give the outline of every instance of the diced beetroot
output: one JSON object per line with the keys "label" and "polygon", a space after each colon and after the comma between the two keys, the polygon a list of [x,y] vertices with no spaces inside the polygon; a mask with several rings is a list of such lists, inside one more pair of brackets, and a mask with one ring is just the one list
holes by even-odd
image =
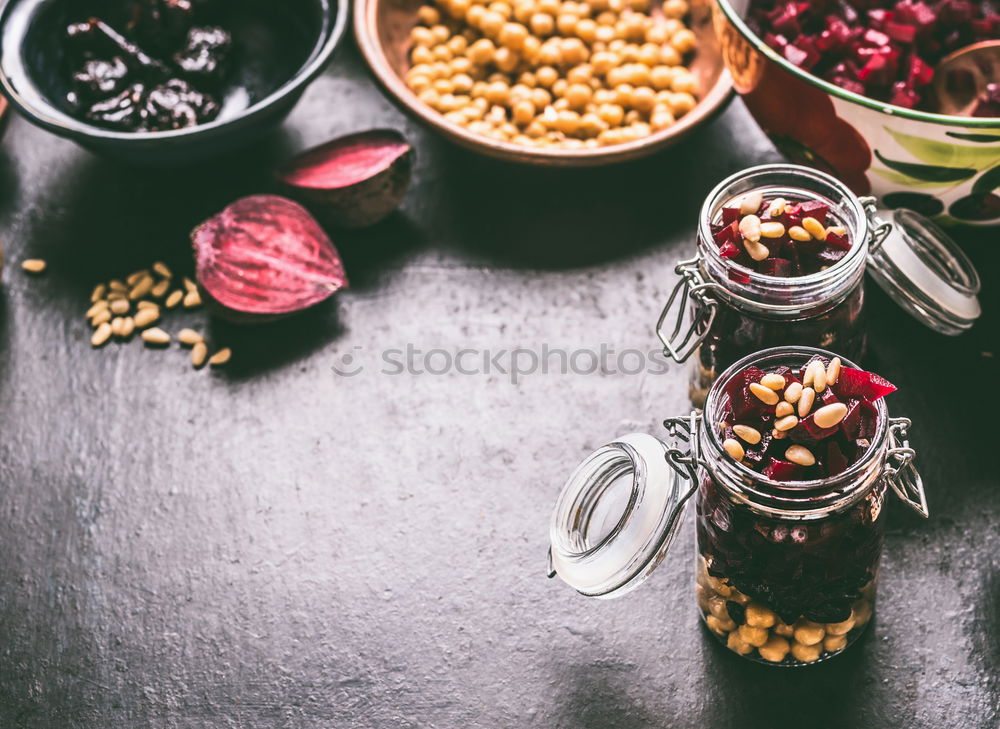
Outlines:
{"label": "diced beetroot", "polygon": [[764,43],[776,51],[781,52],[788,43],[787,38],[781,34],[767,33],[764,37]]}
{"label": "diced beetroot", "polygon": [[768,258],[760,262],[757,269],[760,273],[771,276],[780,277],[788,277],[791,273],[791,262],[786,259],[780,258]]}
{"label": "diced beetroot", "polygon": [[732,269],[727,272],[727,276],[729,280],[738,283],[744,284],[749,282],[751,278],[749,273],[740,270]]}
{"label": "diced beetroot", "polygon": [[720,228],[714,235],[714,239],[717,244],[721,245],[728,241],[735,241],[739,236],[738,225],[738,221],[733,221],[733,222]]}
{"label": "diced beetroot", "polygon": [[790,481],[803,480],[805,470],[803,467],[785,460],[776,459],[771,457],[762,472],[765,477],[779,481]]}
{"label": "diced beetroot", "polygon": [[897,42],[908,45],[913,43],[916,37],[917,30],[916,26],[891,22],[887,22],[884,27],[885,32],[888,37]]}
{"label": "diced beetroot", "polygon": [[871,46],[878,48],[883,48],[889,46],[890,42],[890,38],[887,34],[873,28],[866,30],[862,38],[863,42]]}
{"label": "diced beetroot", "polygon": [[812,217],[824,224],[829,213],[829,206],[823,202],[811,200],[802,203],[799,207],[798,213],[801,218]]}
{"label": "diced beetroot", "polygon": [[814,417],[811,413],[810,415],[803,419],[792,429],[789,432],[789,439],[796,443],[810,445],[815,444],[836,434],[839,430],[839,425],[828,428],[822,428],[815,424]]}
{"label": "diced beetroot", "polygon": [[861,437],[861,429],[862,425],[861,418],[861,407],[862,401],[857,399],[852,399],[847,402],[847,413],[841,422],[840,427],[845,436],[849,440],[855,440]]}
{"label": "diced beetroot", "polygon": [[836,248],[840,250],[847,251],[851,250],[851,244],[846,235],[840,235],[836,233],[830,232],[827,235],[826,242],[828,246]]}
{"label": "diced beetroot", "polygon": [[870,403],[875,401],[882,397],[895,391],[897,388],[879,375],[845,366],[841,370],[841,374],[833,387],[839,397],[843,399],[858,398]]}
{"label": "diced beetroot", "polygon": [[747,419],[759,418],[765,407],[762,402],[750,392],[749,387],[751,383],[759,383],[765,374],[759,368],[750,366],[739,373],[727,384],[725,391],[734,416],[738,422]]}
{"label": "diced beetroot", "polygon": [[786,381],[786,385],[796,381],[801,384],[801,380],[797,372],[786,366],[780,366],[774,372],[783,376]]}
{"label": "diced beetroot", "polygon": [[821,399],[824,405],[827,405],[841,402],[840,398],[835,394],[832,388],[826,387],[820,396]]}
{"label": "diced beetroot", "polygon": [[723,258],[735,258],[741,254],[741,248],[736,245],[733,241],[729,240],[722,244],[718,251]]}
{"label": "diced beetroot", "polygon": [[835,264],[845,257],[848,254],[844,251],[832,248],[823,248],[816,257],[821,269],[824,267],[829,267]]}
{"label": "diced beetroot", "polygon": [[727,225],[740,220],[740,207],[738,206],[733,206],[723,207],[721,211],[722,215],[722,221],[724,225]]}
{"label": "diced beetroot", "polygon": [[836,441],[830,440],[827,444],[826,456],[825,463],[827,476],[835,476],[846,471],[849,465],[847,458]]}
{"label": "diced beetroot", "polygon": [[809,54],[804,50],[791,43],[782,48],[782,55],[791,63],[799,67],[805,67],[806,64],[809,58]]}
{"label": "diced beetroot", "polygon": [[867,15],[870,27],[879,30],[883,30],[892,19],[894,15],[892,11],[881,8],[875,8],[867,11]]}
{"label": "diced beetroot", "polygon": [[920,103],[920,97],[907,81],[899,81],[893,84],[892,91],[890,98],[890,103],[906,108],[914,108]]}

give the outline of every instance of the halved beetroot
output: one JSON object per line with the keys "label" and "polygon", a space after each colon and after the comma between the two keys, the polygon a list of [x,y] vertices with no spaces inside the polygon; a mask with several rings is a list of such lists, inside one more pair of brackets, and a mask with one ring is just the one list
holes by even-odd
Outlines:
{"label": "halved beetroot", "polygon": [[209,297],[221,307],[220,313],[235,319],[272,318],[297,312],[321,302],[349,284],[339,254],[317,221],[300,205],[283,197],[271,195],[258,195],[240,199],[194,229],[191,236],[195,252],[197,279]]}
{"label": "halved beetroot", "polygon": [[275,171],[276,178],[294,194],[308,204],[327,222],[338,227],[356,228],[372,225],[385,217],[399,206],[409,186],[414,155],[411,146],[398,131],[386,129],[378,129],[341,137],[298,154]]}
{"label": "halved beetroot", "polygon": [[886,395],[896,391],[896,387],[880,376],[876,374],[848,367],[842,367],[840,376],[833,387],[838,396],[843,399],[858,398],[870,403]]}

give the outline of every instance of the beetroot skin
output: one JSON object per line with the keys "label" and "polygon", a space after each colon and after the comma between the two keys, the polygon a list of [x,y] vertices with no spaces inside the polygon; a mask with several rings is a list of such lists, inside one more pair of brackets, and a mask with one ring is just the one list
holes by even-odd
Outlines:
{"label": "beetroot skin", "polygon": [[220,313],[235,319],[269,319],[297,312],[321,302],[349,284],[339,254],[317,221],[300,205],[283,197],[271,195],[258,195],[240,199],[197,227],[191,235],[195,251],[197,279],[205,291],[222,309]]}
{"label": "beetroot skin", "polygon": [[414,153],[404,137],[394,130],[372,130],[339,138],[300,153],[276,170],[276,177],[292,194],[311,207],[321,219],[335,227],[358,228],[373,225],[395,210],[404,198],[410,182]]}

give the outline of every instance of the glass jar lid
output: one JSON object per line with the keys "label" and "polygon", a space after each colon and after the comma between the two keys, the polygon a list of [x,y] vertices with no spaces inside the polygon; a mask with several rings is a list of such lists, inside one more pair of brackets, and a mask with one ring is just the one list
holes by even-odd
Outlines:
{"label": "glass jar lid", "polygon": [[891,221],[892,229],[881,243],[873,246],[869,256],[868,271],[884,291],[906,311],[932,329],[942,334],[957,335],[969,329],[981,313],[978,297],[980,281],[973,264],[950,236],[928,219],[910,210],[902,209],[894,211],[880,211],[880,216]]}
{"label": "glass jar lid", "polygon": [[550,528],[549,577],[557,576],[584,595],[601,598],[619,597],[641,584],[661,562],[674,536],[682,508],[695,487],[668,463],[669,450],[666,444],[649,434],[634,433],[621,437],[594,452],[577,467],[564,486],[553,513]]}

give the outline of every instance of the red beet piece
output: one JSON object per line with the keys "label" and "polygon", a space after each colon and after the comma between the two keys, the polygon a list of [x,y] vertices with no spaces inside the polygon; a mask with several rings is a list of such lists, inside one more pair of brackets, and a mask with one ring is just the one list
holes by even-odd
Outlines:
{"label": "red beet piece", "polygon": [[781,258],[769,258],[760,262],[757,269],[760,273],[771,276],[780,277],[787,277],[791,275],[792,270],[792,266],[789,260]]}
{"label": "red beet piece", "polygon": [[412,149],[403,136],[394,130],[380,129],[345,136],[300,153],[276,170],[276,176],[292,193],[314,208],[324,220],[335,226],[354,228],[372,225],[385,217],[397,207],[404,197],[410,182],[413,154]]}
{"label": "red beet piece", "polygon": [[863,401],[856,399],[852,399],[847,402],[848,409],[847,413],[841,422],[840,427],[848,440],[855,440],[862,437],[862,413],[861,406]]}
{"label": "red beet piece", "polygon": [[195,251],[197,276],[202,288],[226,311],[244,315],[271,317],[293,313],[321,302],[349,284],[340,257],[329,238],[314,218],[300,205],[283,197],[271,195],[258,195],[240,199],[197,227],[191,235]]}
{"label": "red beet piece", "polygon": [[726,242],[738,240],[739,236],[738,227],[738,222],[735,221],[724,226],[715,234],[714,238],[715,242],[721,246]]}
{"label": "red beet piece", "polygon": [[720,255],[724,258],[735,258],[739,256],[742,251],[731,239],[722,244],[719,250]]}
{"label": "red beet piece", "polygon": [[850,241],[847,235],[840,235],[829,231],[825,242],[830,247],[845,251],[849,251],[851,247]]}
{"label": "red beet piece", "polygon": [[840,376],[833,387],[838,396],[843,399],[858,398],[870,403],[875,401],[882,397],[895,391],[897,388],[879,375],[872,373],[848,367],[842,367]]}
{"label": "red beet piece", "polygon": [[841,401],[834,392],[832,388],[826,387],[820,397],[822,401],[823,405],[827,405],[837,403]]}
{"label": "red beet piece", "polygon": [[849,465],[847,458],[836,441],[831,440],[827,444],[826,457],[824,464],[826,467],[826,474],[828,477],[838,475],[846,470]]}
{"label": "red beet piece", "polygon": [[763,475],[768,478],[779,481],[788,481],[803,480],[804,471],[803,467],[788,461],[776,459],[772,457],[762,471]]}
{"label": "red beet piece", "polygon": [[830,428],[822,428],[816,425],[814,420],[814,416],[811,414],[803,419],[792,429],[788,431],[790,439],[796,443],[809,445],[813,445],[834,435],[839,431],[839,424]]}
{"label": "red beet piece", "polygon": [[800,218],[812,217],[824,224],[829,213],[829,206],[819,201],[812,201],[806,201],[800,204],[798,214]]}
{"label": "red beet piece", "polygon": [[734,222],[738,222],[741,217],[739,206],[730,206],[728,207],[723,207],[721,211],[723,224],[728,225]]}
{"label": "red beet piece", "polygon": [[766,406],[750,392],[749,387],[751,383],[759,383],[764,375],[763,371],[756,367],[751,366],[734,376],[725,389],[733,414],[737,421],[750,420],[761,415]]}

